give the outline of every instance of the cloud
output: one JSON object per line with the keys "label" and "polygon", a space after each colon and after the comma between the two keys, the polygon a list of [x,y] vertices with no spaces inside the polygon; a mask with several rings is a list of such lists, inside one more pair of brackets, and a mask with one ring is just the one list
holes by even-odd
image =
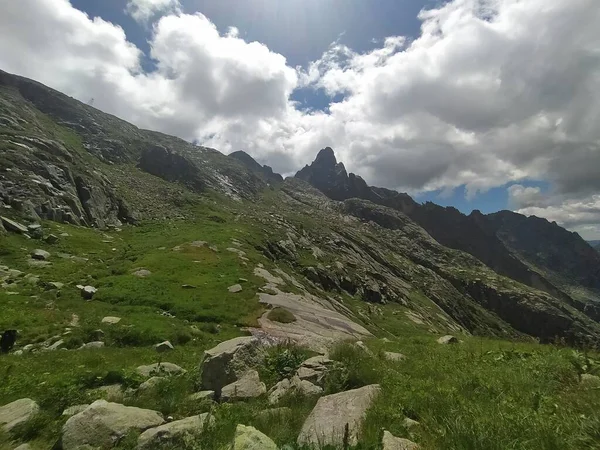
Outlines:
{"label": "cloud", "polygon": [[[516,209],[557,218],[557,210],[581,211],[585,220],[596,220],[589,210],[600,187],[600,89],[600,3],[596,0],[453,0],[420,14],[421,32],[417,37],[390,36],[370,52],[360,53],[335,41],[322,57],[303,68],[291,68],[284,57],[260,43],[245,41],[235,27],[220,31],[203,14],[183,14],[177,0],[131,0],[127,11],[142,22],[158,18],[149,32],[150,55],[157,67],[153,72],[142,71],[140,50],[128,41],[121,27],[75,10],[67,0],[22,0],[5,4],[0,20],[0,52],[3,69],[36,79],[84,101],[94,97],[99,108],[142,126],[198,141],[224,152],[244,149],[279,171],[287,174],[310,162],[320,147],[331,146],[348,167],[373,184],[410,191],[451,190],[464,184],[468,196],[512,182],[510,197]],[[314,90],[343,98],[322,111],[304,111],[290,99],[295,89]],[[553,186],[548,194],[518,184],[524,180],[541,180]],[[561,216],[562,223],[581,227],[582,222]]]}
{"label": "cloud", "polygon": [[159,14],[168,13],[181,13],[181,5],[179,0],[129,0],[124,11],[138,22],[144,24],[154,17],[155,17]]}

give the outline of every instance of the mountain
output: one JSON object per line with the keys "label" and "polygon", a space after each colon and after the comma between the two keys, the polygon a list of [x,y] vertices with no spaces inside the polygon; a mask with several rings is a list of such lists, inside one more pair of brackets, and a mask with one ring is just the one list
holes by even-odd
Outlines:
{"label": "mountain", "polygon": [[[595,352],[579,353],[563,345],[600,349],[600,320],[597,310],[598,256],[580,237],[546,221],[507,212],[468,215],[430,203],[418,204],[409,195],[368,185],[362,178],[347,172],[330,147],[319,152],[314,162],[286,180],[242,151],[228,155],[163,134],[144,130],[31,80],[0,71],[0,327],[3,351],[0,355],[0,448],[14,448],[28,441],[40,448],[124,447],[155,448],[230,448],[236,429],[260,431],[278,442],[270,446],[295,448],[323,404],[341,404],[317,417],[329,436],[343,406],[354,414],[364,392],[380,392],[369,414],[359,414],[365,430],[358,443],[361,448],[381,448],[381,428],[410,436],[402,423],[424,423],[414,438],[429,448],[515,448],[515,442],[549,442],[551,447],[594,448],[600,405],[594,369],[600,360]],[[149,419],[149,423],[130,431],[130,421],[114,422],[113,416]],[[201,434],[195,439],[179,439],[189,427]],[[210,414],[215,427],[198,426]]]}
{"label": "mountain", "polygon": [[598,287],[598,275],[600,271],[600,257],[581,237],[543,219],[528,217],[507,211],[486,216],[475,210],[468,216],[451,207],[445,208],[430,202],[420,205],[407,195],[386,189],[368,186],[363,179],[347,171],[342,163],[338,163],[331,147],[321,150],[312,164],[305,167],[296,174],[297,178],[307,181],[332,199],[339,200],[359,198],[403,212],[423,228],[442,245],[469,253],[498,273],[534,288],[542,290],[587,314],[596,320],[600,319],[600,291]]}

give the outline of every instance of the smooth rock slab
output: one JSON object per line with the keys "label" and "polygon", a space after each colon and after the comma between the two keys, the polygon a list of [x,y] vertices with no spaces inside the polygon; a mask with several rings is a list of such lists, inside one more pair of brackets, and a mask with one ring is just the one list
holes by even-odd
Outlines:
{"label": "smooth rock slab", "polygon": [[254,428],[255,427],[241,425],[237,425],[232,450],[277,450],[276,444],[267,436]]}
{"label": "smooth rock slab", "polygon": [[39,412],[40,409],[36,402],[28,398],[24,398],[0,407],[0,425],[5,432],[9,432],[16,426],[26,422]]}
{"label": "smooth rock slab", "polygon": [[395,437],[389,431],[384,431],[382,442],[383,450],[416,450],[420,447],[417,444],[407,439]]}
{"label": "smooth rock slab", "polygon": [[260,381],[259,375],[256,370],[250,370],[238,380],[222,388],[221,393],[221,399],[224,401],[230,401],[241,400],[258,397],[266,393],[266,385]]}
{"label": "smooth rock slab", "polygon": [[116,324],[120,322],[122,318],[118,317],[112,316],[107,316],[102,319],[101,323],[110,324]]}
{"label": "smooth rock slab", "polygon": [[69,418],[63,427],[62,440],[62,450],[73,450],[103,448],[111,448],[131,430],[142,431],[161,425],[165,422],[161,415],[155,411],[125,406],[120,404],[108,402],[104,400],[98,400],[90,405],[87,409]]}
{"label": "smooth rock slab", "polygon": [[23,225],[17,222],[2,216],[0,220],[2,224],[6,230],[18,233],[25,233],[28,231],[26,226]]}
{"label": "smooth rock slab", "polygon": [[330,445],[337,448],[343,444],[346,427],[348,427],[348,442],[352,447],[358,443],[358,437],[366,411],[371,405],[374,398],[380,391],[380,385],[369,385],[361,388],[321,397],[305,422],[303,426],[297,441],[299,445],[314,446],[323,446]]}
{"label": "smooth rock slab", "polygon": [[175,364],[167,362],[162,362],[149,365],[144,365],[137,367],[136,371],[143,376],[149,377],[154,375],[157,376],[165,376],[176,375],[186,373],[186,370]]}
{"label": "smooth rock slab", "polygon": [[164,448],[161,446],[173,445],[168,448],[178,448],[173,446],[180,442],[188,436],[194,436],[200,434],[206,426],[210,425],[212,417],[209,419],[208,412],[198,416],[194,416],[168,423],[145,431],[139,436],[137,450],[149,450],[159,448]]}

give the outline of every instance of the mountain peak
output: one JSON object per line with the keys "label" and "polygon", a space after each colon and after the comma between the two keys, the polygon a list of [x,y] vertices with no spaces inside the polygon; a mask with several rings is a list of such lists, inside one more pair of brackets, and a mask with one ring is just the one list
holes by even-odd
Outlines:
{"label": "mountain peak", "polygon": [[329,166],[333,167],[337,165],[337,160],[334,152],[331,147],[327,147],[320,150],[315,159],[313,163],[318,165],[325,166]]}

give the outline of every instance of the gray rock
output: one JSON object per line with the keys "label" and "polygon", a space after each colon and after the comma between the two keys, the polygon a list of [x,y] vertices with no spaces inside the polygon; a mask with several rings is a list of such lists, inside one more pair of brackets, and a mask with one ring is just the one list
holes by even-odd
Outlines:
{"label": "gray rock", "polygon": [[417,421],[409,418],[405,418],[403,422],[403,426],[408,429],[419,425],[421,424]]}
{"label": "gray rock", "polygon": [[105,343],[101,341],[94,341],[83,344],[80,348],[83,349],[96,349],[103,348],[105,345]]}
{"label": "gray rock", "polygon": [[214,420],[208,413],[190,417],[184,419],[171,422],[145,431],[139,436],[137,450],[148,450],[170,446],[169,448],[178,448],[175,446],[187,438],[192,438],[203,432]]}
{"label": "gray rock", "polygon": [[147,269],[142,268],[140,269],[139,269],[134,272],[133,271],[133,275],[140,278],[143,278],[147,277],[151,275],[151,271],[147,270]]}
{"label": "gray rock", "polygon": [[204,390],[206,391],[201,391],[190,395],[187,400],[193,401],[214,400],[215,398],[215,392],[210,390]]}
{"label": "gray rock", "polygon": [[358,444],[358,435],[366,412],[375,397],[380,391],[379,385],[369,385],[361,388],[321,397],[305,422],[303,426],[297,441],[299,445],[313,446],[322,445],[330,445],[337,448],[343,444],[346,427],[348,431],[348,441],[351,446]]}
{"label": "gray rock", "polygon": [[15,427],[30,420],[33,416],[39,412],[40,408],[36,402],[28,398],[24,398],[0,407],[0,425],[5,432],[10,432]]}
{"label": "gray rock", "polygon": [[50,351],[54,351],[64,347],[65,343],[64,340],[61,339],[55,342],[51,345],[46,348],[46,350]]}
{"label": "gray rock", "polygon": [[112,316],[107,316],[102,319],[101,323],[110,324],[116,324],[120,322],[122,318],[118,317]]}
{"label": "gray rock", "polygon": [[186,370],[172,363],[165,362],[148,365],[144,365],[137,367],[136,371],[141,375],[146,377],[155,376],[169,376],[181,374],[186,373]]}
{"label": "gray rock", "polygon": [[215,391],[218,395],[223,387],[238,380],[250,367],[255,366],[262,360],[262,355],[259,348],[260,341],[252,336],[235,338],[221,343],[215,347],[205,352],[203,361],[201,364],[201,383],[202,389]]}
{"label": "gray rock", "polygon": [[437,341],[438,343],[443,344],[455,344],[459,343],[459,340],[455,337],[451,335],[445,335],[447,336],[440,337]]}
{"label": "gray rock", "polygon": [[86,286],[78,285],[77,286],[80,290],[81,295],[84,299],[88,300],[92,299],[92,298],[97,291],[95,287],[87,285]]}
{"label": "gray rock", "polygon": [[49,244],[54,244],[58,243],[59,239],[56,235],[52,234],[50,234],[45,238],[45,242]]}
{"label": "gray rock", "polygon": [[165,341],[155,345],[155,350],[160,353],[162,353],[173,350],[174,348],[172,344],[168,341]]}
{"label": "gray rock", "polygon": [[82,404],[80,405],[75,405],[67,408],[62,412],[62,416],[71,417],[82,412],[89,407],[89,404]]}
{"label": "gray rock", "polygon": [[295,374],[302,380],[305,380],[322,387],[327,372],[334,363],[335,362],[323,356],[315,356],[303,362]]}
{"label": "gray rock", "polygon": [[24,443],[15,448],[14,450],[32,450],[31,446],[28,443]]}
{"label": "gray rock", "polygon": [[31,252],[31,257],[32,259],[45,261],[49,259],[51,255],[50,254],[50,253],[44,250],[40,249],[36,249]]}
{"label": "gray rock", "polygon": [[44,268],[52,265],[53,264],[49,261],[32,259],[28,259],[27,263],[29,267],[40,268]]}
{"label": "gray rock", "polygon": [[240,284],[236,284],[228,287],[228,291],[231,293],[237,293],[242,291],[242,287]]}
{"label": "gray rock", "polygon": [[270,438],[254,428],[250,426],[237,425],[232,450],[277,450],[277,446]]}
{"label": "gray rock", "polygon": [[322,394],[323,390],[322,388],[306,380],[301,380],[297,375],[289,379],[284,379],[271,388],[269,392],[269,403],[276,404],[285,396],[289,394],[295,394],[307,396],[316,396]]}
{"label": "gray rock", "polygon": [[589,374],[582,374],[580,379],[580,383],[589,385],[600,386],[600,377],[595,375]]}
{"label": "gray rock", "polygon": [[0,216],[0,220],[2,224],[7,231],[9,231],[17,233],[27,233],[27,227],[23,225],[18,222],[14,221],[3,216]]}
{"label": "gray rock", "polygon": [[356,347],[357,347],[363,351],[368,355],[370,356],[374,356],[373,352],[361,341],[358,341],[355,343]]}
{"label": "gray rock", "polygon": [[64,283],[58,282],[50,282],[48,283],[51,287],[52,288],[60,290],[64,287]]}
{"label": "gray rock", "polygon": [[384,354],[385,359],[396,362],[402,361],[406,359],[405,355],[399,353],[389,352],[385,351]]}
{"label": "gray rock", "polygon": [[168,379],[166,378],[168,377],[154,376],[144,382],[138,387],[138,391],[146,391],[154,389],[157,386]]}
{"label": "gray rock", "polygon": [[384,431],[382,442],[382,450],[416,450],[420,447],[417,444],[407,439],[395,437],[389,431]]}
{"label": "gray rock", "polygon": [[156,411],[124,406],[120,404],[112,403],[99,399],[82,412],[75,415],[68,419],[62,430],[62,450],[75,450],[99,448],[111,448],[119,440],[131,431],[144,431],[150,428],[156,427],[164,423],[162,416]]}
{"label": "gray rock", "polygon": [[124,394],[122,386],[119,384],[108,385],[99,387],[100,388],[95,389],[95,392],[100,394],[104,398],[109,401],[119,401],[123,400]]}
{"label": "gray rock", "polygon": [[266,393],[266,385],[260,381],[259,375],[256,370],[249,370],[238,380],[222,388],[220,398],[224,401],[232,401],[241,400],[258,397]]}

